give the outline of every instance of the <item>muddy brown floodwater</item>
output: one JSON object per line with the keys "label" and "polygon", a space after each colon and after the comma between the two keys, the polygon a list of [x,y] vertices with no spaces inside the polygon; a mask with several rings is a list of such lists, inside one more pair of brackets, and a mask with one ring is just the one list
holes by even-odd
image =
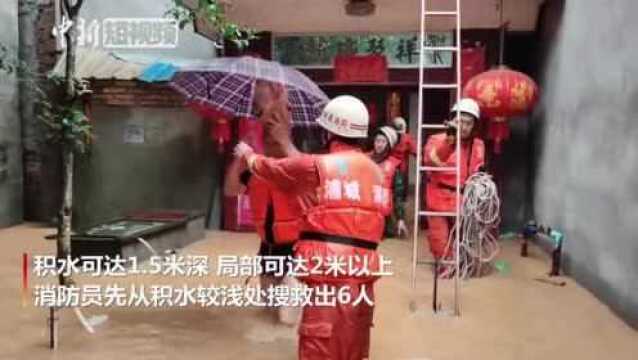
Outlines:
{"label": "muddy brown floodwater", "polygon": [[[461,316],[434,315],[430,309],[432,277],[426,267],[420,267],[416,291],[410,285],[411,245],[408,241],[388,240],[381,245],[381,252],[391,259],[393,275],[380,280],[376,287],[375,325],[372,336],[371,359],[409,360],[480,359],[596,359],[636,359],[638,355],[638,332],[626,325],[592,295],[568,278],[563,288],[533,280],[549,271],[549,259],[539,250],[531,246],[529,258],[518,258],[518,244],[512,240],[504,242],[500,258],[512,265],[509,273],[494,273],[484,278],[460,283]],[[283,360],[296,358],[296,335],[294,329],[275,325],[262,308],[206,308],[196,307],[159,309],[137,308],[86,308],[87,316],[108,315],[108,320],[92,335],[86,333],[70,310],[60,311],[60,348],[54,351],[49,350],[46,326],[47,311],[32,304],[23,305],[21,301],[21,254],[42,255],[53,254],[55,242],[42,239],[53,230],[27,224],[0,231],[0,359],[122,360],[127,359],[169,360],[186,359],[246,359]],[[258,242],[254,234],[208,232],[206,239],[182,250],[180,254],[221,255],[254,255]],[[205,279],[152,276],[131,276],[116,278],[92,278],[84,276],[77,278],[78,284],[160,284],[219,285],[241,283],[240,279],[211,276]],[[443,308],[452,308],[452,282],[441,283]],[[55,282],[54,278],[36,278],[30,285]]]}

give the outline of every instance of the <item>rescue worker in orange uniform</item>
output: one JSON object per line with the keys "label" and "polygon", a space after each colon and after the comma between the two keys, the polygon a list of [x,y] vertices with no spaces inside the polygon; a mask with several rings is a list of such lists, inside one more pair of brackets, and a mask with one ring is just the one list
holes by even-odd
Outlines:
{"label": "rescue worker in orange uniform", "polygon": [[390,155],[397,144],[399,136],[396,130],[390,126],[382,126],[375,131],[373,138],[373,149],[370,155],[373,161],[378,164],[384,174],[384,185],[390,194],[390,202],[385,214],[386,220],[384,235],[388,237],[407,235],[407,228],[405,224],[404,193],[406,189],[403,177],[399,170],[401,161]]}
{"label": "rescue worker in orange uniform", "polygon": [[401,117],[397,117],[393,119],[392,124],[399,136],[397,145],[392,149],[391,156],[400,161],[400,165],[399,170],[405,177],[407,174],[410,156],[415,157],[417,153],[417,144],[413,137],[407,131],[407,123],[405,119]]}
{"label": "rescue worker in orange uniform", "polygon": [[[286,275],[287,259],[293,255],[293,244],[299,237],[299,216],[301,209],[296,198],[286,195],[267,182],[257,177],[252,177],[238,159],[228,167],[225,185],[225,196],[234,196],[247,190],[249,196],[253,221],[261,240],[258,256],[262,257],[261,266],[263,271],[268,264],[269,271],[265,271],[260,277],[261,289],[279,285],[300,286],[295,279]],[[291,116],[289,112],[287,95],[282,85],[258,80],[255,86],[254,106],[264,130],[263,134],[264,152],[269,157],[282,158],[300,154],[290,140]],[[297,324],[301,314],[300,307],[284,307],[276,309],[278,321],[291,327]]]}
{"label": "rescue worker in orange uniform", "polygon": [[[236,156],[244,159],[253,176],[266,180],[286,194],[303,196],[302,232],[295,247],[296,258],[303,259],[309,269],[315,268],[319,271],[299,278],[312,290],[316,291],[324,286],[333,287],[335,291],[349,293],[352,299],[367,299],[362,301],[339,302],[325,306],[315,303],[304,307],[299,333],[299,360],[359,360],[368,358],[373,309],[373,285],[378,277],[380,262],[376,249],[382,237],[384,222],[383,210],[388,206],[389,195],[384,188],[384,176],[380,169],[361,149],[362,142],[367,137],[369,117],[366,107],[361,101],[351,96],[339,96],[328,103],[316,122],[329,132],[328,155],[303,155],[279,160],[255,154],[250,146],[240,143],[235,150]],[[352,263],[355,271],[329,273],[326,267],[331,258],[341,258]]]}
{"label": "rescue worker in orange uniform", "polygon": [[[451,110],[448,124],[448,131],[430,136],[424,148],[423,158],[426,166],[445,167],[456,167],[456,143],[460,140],[461,152],[460,156],[461,182],[461,187],[471,175],[479,171],[485,164],[485,146],[483,141],[475,136],[476,123],[480,118],[480,111],[478,103],[472,99],[463,98]],[[427,209],[431,211],[446,212],[456,212],[456,174],[452,171],[430,171],[428,175],[426,190]],[[431,252],[437,261],[450,255],[446,253],[449,235],[454,223],[454,217],[428,216],[429,231],[428,238]],[[456,138],[456,126],[460,126],[461,140]],[[442,268],[443,272],[449,273],[449,269]],[[456,117],[459,110],[460,115]]]}

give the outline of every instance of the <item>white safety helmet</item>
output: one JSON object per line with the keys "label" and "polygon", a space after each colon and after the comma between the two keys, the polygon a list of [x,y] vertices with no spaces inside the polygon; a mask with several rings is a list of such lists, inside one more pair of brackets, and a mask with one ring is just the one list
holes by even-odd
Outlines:
{"label": "white safety helmet", "polygon": [[401,134],[403,134],[407,132],[407,124],[406,120],[402,117],[397,117],[393,119],[393,125],[398,133]]}
{"label": "white safety helmet", "polygon": [[383,126],[378,129],[376,134],[383,134],[387,139],[389,143],[389,148],[392,149],[397,145],[399,136],[397,132],[393,127],[389,126]]}
{"label": "white safety helmet", "polygon": [[451,114],[455,114],[458,111],[474,116],[476,120],[480,119],[480,108],[478,103],[474,100],[470,98],[461,98],[458,103],[453,106],[450,112]]}
{"label": "white safety helmet", "polygon": [[369,114],[365,104],[360,100],[355,97],[347,95],[343,95],[332,99],[325,107],[318,119],[316,120],[319,125],[332,134],[347,138],[365,138],[368,136]]}

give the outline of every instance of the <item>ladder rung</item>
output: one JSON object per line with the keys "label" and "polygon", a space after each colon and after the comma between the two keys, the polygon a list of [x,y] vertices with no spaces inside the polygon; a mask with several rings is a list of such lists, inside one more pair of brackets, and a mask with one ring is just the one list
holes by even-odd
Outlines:
{"label": "ladder rung", "polygon": [[434,263],[434,261],[432,260],[421,260],[417,261],[417,264],[422,265],[433,265]]}
{"label": "ladder rung", "polygon": [[422,124],[422,126],[420,126],[424,129],[447,129],[447,126],[442,124]]}
{"label": "ladder rung", "polygon": [[456,167],[446,167],[426,166],[421,166],[420,169],[422,171],[442,172],[456,172]]}
{"label": "ladder rung", "polygon": [[419,216],[432,216],[451,217],[455,217],[458,215],[454,212],[447,212],[427,211],[420,211],[419,214]]}
{"label": "ladder rung", "polygon": [[427,16],[457,16],[458,13],[455,11],[425,11],[424,15]]}
{"label": "ladder rung", "polygon": [[[432,260],[420,260],[416,262],[418,263],[416,264],[425,265],[434,265],[436,261]],[[440,260],[438,261],[439,265],[455,265],[455,261],[453,260]]]}
{"label": "ladder rung", "polygon": [[455,84],[422,84],[422,88],[427,89],[457,89],[459,85]]}
{"label": "ladder rung", "polygon": [[459,51],[459,48],[454,46],[426,46],[422,48],[425,51]]}

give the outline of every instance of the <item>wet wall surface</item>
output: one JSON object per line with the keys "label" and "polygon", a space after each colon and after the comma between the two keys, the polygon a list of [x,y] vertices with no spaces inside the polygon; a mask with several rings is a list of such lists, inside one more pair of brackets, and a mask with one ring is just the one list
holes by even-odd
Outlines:
{"label": "wet wall surface", "polygon": [[[561,25],[545,60],[542,103],[534,122],[535,162],[534,200],[535,214],[539,221],[565,232],[565,267],[567,271],[632,325],[638,328],[638,81],[638,49],[636,45],[638,3],[632,0],[619,0],[611,3],[594,0],[565,1]],[[559,17],[560,5],[546,16]]]}

